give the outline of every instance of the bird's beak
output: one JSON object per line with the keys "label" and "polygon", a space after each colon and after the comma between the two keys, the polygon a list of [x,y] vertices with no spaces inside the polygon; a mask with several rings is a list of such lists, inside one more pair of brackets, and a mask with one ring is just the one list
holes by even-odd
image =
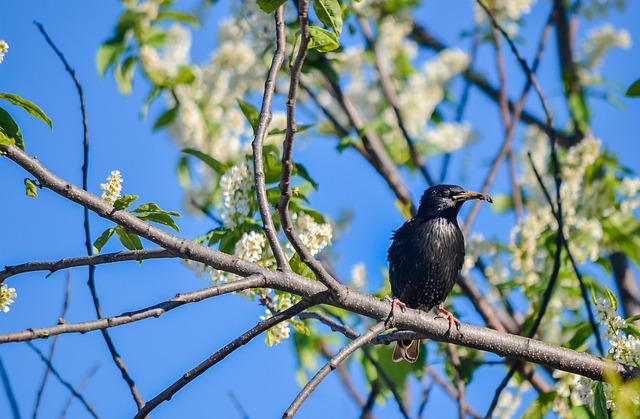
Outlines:
{"label": "bird's beak", "polygon": [[490,195],[484,193],[471,191],[462,191],[454,196],[453,198],[455,202],[463,202],[475,199],[488,201],[488,202],[492,203],[493,201]]}

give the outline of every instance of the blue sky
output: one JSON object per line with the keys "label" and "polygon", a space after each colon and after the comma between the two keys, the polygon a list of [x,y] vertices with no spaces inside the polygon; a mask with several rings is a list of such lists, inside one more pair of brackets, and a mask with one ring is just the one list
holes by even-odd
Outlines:
{"label": "blue sky", "polygon": [[[148,88],[137,79],[132,96],[122,97],[111,78],[100,79],[95,68],[95,51],[110,36],[121,9],[117,1],[104,2],[66,1],[63,6],[45,0],[16,3],[3,12],[0,35],[11,47],[0,68],[0,91],[18,94],[38,104],[54,122],[54,130],[11,105],[6,107],[21,127],[28,151],[60,177],[81,184],[82,128],[78,100],[71,80],[32,22],[40,21],[76,71],[86,93],[91,149],[89,184],[96,195],[111,169],[123,172],[125,193],[140,195],[141,202],[157,202],[162,208],[182,212],[182,193],[174,175],[178,149],[163,132],[152,133],[151,126],[160,109],[152,108],[150,119],[142,121],[138,113]],[[177,309],[161,317],[110,330],[118,348],[145,399],[153,397],[189,369],[253,325],[264,308],[235,296],[224,296]],[[296,159],[304,163],[321,186],[311,203],[336,219],[344,208],[353,210],[353,224],[333,247],[339,273],[346,278],[353,263],[366,262],[371,290],[379,287],[391,230],[403,223],[388,189],[365,162],[351,151],[336,156],[333,142],[324,137],[304,142],[296,150]],[[267,349],[260,336],[191,384],[153,414],[155,418],[188,417],[238,417],[229,394],[233,393],[251,417],[272,417],[280,415],[300,390],[294,378],[295,357],[289,342]],[[36,199],[25,197],[23,181],[27,173],[6,159],[0,160],[1,200],[0,266],[85,254],[81,208],[46,190]],[[97,283],[105,315],[113,315],[159,303],[178,293],[203,288],[209,284],[174,260],[104,266],[97,269]],[[62,335],[54,362],[65,378],[76,385],[97,364],[99,371],[82,393],[105,418],[129,417],[135,407],[109,356],[99,332],[85,335]],[[19,297],[8,314],[0,314],[0,333],[57,323],[63,297],[66,272],[58,272],[46,279],[42,272],[12,277],[7,283],[18,290]],[[478,91],[473,89],[467,118],[481,137],[479,142],[454,157],[449,181],[477,190],[501,139],[496,109]],[[595,100],[593,127],[596,136],[632,170],[640,171],[637,126],[640,100],[623,99],[625,111]],[[24,416],[30,415],[44,365],[24,344],[0,345],[0,354],[10,376]],[[627,12],[611,14],[613,25],[627,28],[636,43],[631,50],[612,50],[601,73],[626,87],[640,76],[640,29],[635,18],[640,15],[640,5],[630,1]],[[445,42],[467,48],[468,40],[460,40],[459,33],[470,26],[472,18],[468,1],[448,2],[428,1],[419,20],[432,28]],[[335,374],[331,375],[303,406],[299,417],[355,416],[359,410],[345,397]],[[94,319],[84,268],[69,271],[72,283],[71,306],[66,322]],[[551,41],[540,71],[540,79],[557,112],[561,112],[562,93],[557,81],[556,52]],[[469,390],[469,403],[484,412],[500,375],[491,374],[499,367],[484,367],[475,386]],[[194,60],[207,59],[216,25],[225,13],[225,6],[213,8],[195,39]],[[505,237],[512,219],[502,221],[485,207],[473,229],[489,236]],[[69,394],[52,378],[41,408],[43,418],[56,417]],[[534,9],[531,22],[522,33],[527,58],[537,42],[540,24],[546,17],[549,4],[541,1]],[[212,228],[208,220],[187,215],[179,221],[181,236],[192,238]],[[430,407],[447,417],[456,410],[436,388]],[[511,57],[507,59],[513,98],[523,82]],[[475,66],[495,75],[489,46],[484,48]],[[94,239],[111,223],[94,216],[90,221]],[[415,197],[426,187],[420,178],[406,174]],[[86,417],[86,411],[75,401],[68,417]],[[396,411],[392,401],[375,412],[392,416]],[[527,107],[542,116],[536,98],[531,94]],[[8,401],[0,391],[0,416],[6,416]],[[462,310],[462,321],[478,323],[475,314]],[[491,193],[507,191],[504,179]],[[46,352],[50,341],[38,341],[34,343]],[[121,250],[114,240],[103,251]],[[429,161],[433,171],[439,170],[440,161]],[[589,28],[580,27],[579,38]]]}

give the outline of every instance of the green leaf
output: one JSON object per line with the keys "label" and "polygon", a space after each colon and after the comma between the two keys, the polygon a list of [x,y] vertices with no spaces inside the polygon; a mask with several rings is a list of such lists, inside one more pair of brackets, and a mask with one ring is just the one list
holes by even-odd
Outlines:
{"label": "green leaf", "polygon": [[175,231],[180,232],[179,228],[171,216],[165,213],[147,213],[149,214],[135,215],[142,220],[154,222],[165,225],[175,230]]}
{"label": "green leaf", "polygon": [[179,105],[174,106],[174,107],[167,110],[160,115],[156,121],[153,126],[153,130],[157,130],[170,124],[175,119],[178,114],[179,110]]}
{"label": "green leaf", "polygon": [[582,322],[573,328],[573,335],[567,344],[570,349],[579,350],[583,345],[588,338],[592,334],[592,330],[591,326],[589,322]]}
{"label": "green leaf", "polygon": [[274,186],[274,187],[267,189],[267,199],[268,201],[271,205],[275,206],[279,200],[281,193],[279,187],[280,186]]}
{"label": "green leaf", "polygon": [[242,100],[243,99],[237,99],[237,103],[238,103],[242,112],[252,128],[255,134],[259,120],[260,115],[258,109],[251,104]]}
{"label": "green leaf", "polygon": [[342,29],[343,22],[342,21],[342,12],[340,4],[337,0],[313,0],[313,6],[314,10],[319,20],[327,26],[332,28],[338,37],[340,36]]}
{"label": "green leaf", "polygon": [[640,96],[640,78],[633,83],[631,85],[627,90],[625,94],[625,96],[630,97],[636,97]]}
{"label": "green leaf", "polygon": [[190,175],[189,165],[187,156],[180,156],[177,167],[177,176],[180,186],[186,189],[189,187],[191,178]]}
{"label": "green leaf", "polygon": [[22,135],[19,127],[7,111],[0,107],[0,144],[11,145],[15,145],[24,151],[25,147]]}
{"label": "green leaf", "polygon": [[301,204],[300,203],[298,197],[293,197],[290,202],[290,207],[293,211],[298,212],[302,212],[312,217],[316,223],[322,224],[326,222],[324,217],[321,213],[314,209]]}
{"label": "green leaf", "polygon": [[314,275],[306,264],[302,262],[298,253],[295,253],[289,261],[289,264],[294,273],[303,276],[311,278],[315,276]]}
{"label": "green leaf", "polygon": [[125,228],[121,226],[115,228],[117,236],[121,242],[127,249],[132,250],[139,250],[143,249],[141,241],[138,235],[131,233],[127,232]]}
{"label": "green leaf", "polygon": [[586,405],[582,405],[578,406],[573,406],[571,407],[571,411],[573,414],[574,419],[595,419],[595,417],[587,407]]}
{"label": "green leaf", "polygon": [[640,223],[636,217],[632,214],[622,215],[618,213],[601,220],[603,230],[606,240],[624,253],[640,267],[640,252],[637,251],[640,249]]}
{"label": "green leaf", "polygon": [[208,237],[208,246],[210,246],[214,244],[219,242],[227,233],[227,232],[228,231],[221,227],[220,227],[210,231],[207,235]]}
{"label": "green leaf", "polygon": [[15,105],[19,106],[25,110],[25,111],[43,121],[52,129],[52,122],[48,116],[44,112],[44,111],[32,102],[14,94],[4,93],[0,93],[0,98],[6,100]]}
{"label": "green leaf", "polygon": [[114,77],[117,83],[120,93],[124,95],[128,95],[131,93],[134,74],[137,61],[136,57],[130,56],[125,59],[121,65],[116,65],[114,69]]}
{"label": "green leaf", "polygon": [[194,26],[199,26],[199,21],[195,15],[185,12],[173,10],[163,10],[158,13],[157,20],[166,19],[170,19],[175,20],[181,22],[190,24]]}
{"label": "green leaf", "polygon": [[34,181],[28,178],[25,178],[24,181],[26,188],[26,195],[32,197],[37,197],[38,194],[37,191],[38,186],[36,185]]}
{"label": "green leaf", "polygon": [[317,26],[311,25],[309,28],[309,32],[310,38],[308,46],[308,50],[314,49],[320,52],[329,52],[341,47],[335,34],[322,28]]}
{"label": "green leaf", "polygon": [[120,54],[125,51],[126,47],[124,36],[121,37],[117,36],[107,41],[99,47],[96,57],[96,63],[99,75],[104,77],[108,68],[112,66],[117,60]]}
{"label": "green leaf", "polygon": [[184,65],[178,67],[178,71],[177,76],[171,79],[170,85],[172,86],[180,84],[190,84],[195,80],[195,76],[190,66]]}
{"label": "green leaf", "polygon": [[113,205],[116,209],[121,210],[126,210],[132,202],[133,202],[138,199],[138,196],[134,195],[127,195],[125,194],[124,196],[116,200]]}
{"label": "green leaf", "polygon": [[310,175],[305,166],[299,163],[295,163],[295,165],[296,173],[311,184],[316,191],[319,187],[318,183],[313,180]]}
{"label": "green leaf", "polygon": [[113,235],[115,231],[115,227],[112,227],[105,230],[98,239],[96,239],[93,245],[93,252],[95,253],[99,253],[104,246],[112,236]]}
{"label": "green leaf", "polygon": [[261,10],[263,10],[265,13],[270,14],[274,12],[280,5],[284,4],[286,0],[257,0],[257,3]]}
{"label": "green leaf", "polygon": [[196,157],[198,158],[206,164],[213,170],[220,175],[224,174],[228,169],[227,165],[202,152],[198,150],[192,149],[183,149],[182,152]]}
{"label": "green leaf", "polygon": [[606,404],[606,398],[604,394],[604,391],[602,382],[596,382],[594,389],[594,407],[596,419],[607,419],[609,418],[607,409]]}
{"label": "green leaf", "polygon": [[237,242],[240,238],[242,233],[239,228],[234,230],[226,230],[224,235],[221,236],[219,247],[218,247],[220,251],[229,254],[233,255],[235,252],[235,246]]}
{"label": "green leaf", "polygon": [[146,203],[142,204],[133,210],[132,209],[131,213],[138,214],[155,213],[168,215],[173,216],[181,217],[180,213],[173,211],[168,211],[162,210],[156,203],[150,202],[152,203]]}
{"label": "green leaf", "polygon": [[522,416],[521,419],[540,419],[544,418],[549,411],[553,405],[555,400],[557,397],[557,391],[549,391],[549,392],[541,394],[532,402]]}
{"label": "green leaf", "polygon": [[146,116],[150,105],[160,94],[160,93],[165,89],[158,86],[154,86],[147,96],[143,105],[141,109],[141,119],[146,119]]}

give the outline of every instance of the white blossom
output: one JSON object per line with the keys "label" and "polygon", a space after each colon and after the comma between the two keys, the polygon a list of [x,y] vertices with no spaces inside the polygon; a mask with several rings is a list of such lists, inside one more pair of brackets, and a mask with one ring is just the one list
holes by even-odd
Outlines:
{"label": "white blossom", "polygon": [[[519,26],[518,21],[522,16],[531,12],[532,7],[536,2],[536,0],[481,0],[484,5],[490,10],[497,21],[507,34],[512,37],[517,34]],[[483,8],[474,1],[475,18],[477,23],[489,22],[489,18]]]}
{"label": "white blossom", "polygon": [[[266,340],[268,345],[270,346],[281,343],[284,340],[289,338],[290,334],[289,321],[284,321],[272,327],[267,331],[267,335]],[[265,309],[265,315],[259,318],[264,321],[274,316],[269,309]]]}
{"label": "white blossom", "polygon": [[332,226],[328,223],[318,224],[310,215],[303,213],[295,213],[291,215],[294,221],[296,230],[300,239],[312,255],[316,255],[318,253],[331,243],[333,232]]}
{"label": "white blossom", "polygon": [[472,135],[472,129],[469,123],[444,122],[439,124],[434,128],[427,132],[425,140],[429,146],[433,146],[441,153],[449,153],[461,148],[470,142]]}
{"label": "white blossom", "polygon": [[244,234],[236,244],[235,249],[235,255],[250,262],[257,262],[262,258],[266,242],[266,237],[262,234],[255,231],[251,231]]}
{"label": "white blossom", "polygon": [[250,163],[244,162],[241,164],[230,168],[220,179],[220,185],[222,189],[223,207],[220,214],[223,221],[224,228],[229,229],[235,228],[243,219],[249,215],[250,209],[250,198],[252,193],[253,183],[253,169]]}
{"label": "white blossom", "polygon": [[586,67],[591,69],[598,66],[601,62],[604,56],[611,47],[617,47],[627,49],[631,48],[631,38],[628,31],[625,29],[616,30],[611,24],[605,24],[599,28],[592,30],[585,40],[582,46],[582,53]]}
{"label": "white blossom", "polygon": [[9,48],[9,47],[8,43],[4,40],[0,40],[0,64],[3,62],[5,54],[8,52]]}
{"label": "white blossom", "polygon": [[99,185],[103,191],[101,198],[106,201],[112,204],[121,197],[121,194],[123,178],[121,176],[120,171],[114,170],[107,178],[107,183]]}
{"label": "white blossom", "polygon": [[6,313],[10,311],[10,305],[15,302],[13,301],[17,298],[17,294],[15,288],[10,288],[5,284],[0,285],[0,311]]}

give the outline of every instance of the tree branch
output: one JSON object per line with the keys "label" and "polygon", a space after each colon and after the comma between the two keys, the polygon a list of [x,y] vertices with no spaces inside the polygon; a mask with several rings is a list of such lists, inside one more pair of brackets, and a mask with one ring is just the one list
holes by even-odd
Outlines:
{"label": "tree branch", "polygon": [[[254,287],[269,287],[301,296],[317,298],[318,303],[333,305],[379,321],[386,319],[389,313],[389,303],[349,288],[346,300],[336,301],[328,296],[325,285],[296,274],[269,269],[179,237],[151,225],[123,210],[117,210],[109,203],[53,175],[37,160],[32,158],[15,146],[0,144],[0,152],[24,168],[44,186],[70,200],[84,206],[104,217],[126,227],[128,231],[141,236],[165,248],[178,257],[197,261],[217,269],[242,276],[261,274],[265,279]],[[460,333],[448,333],[448,322],[415,310],[408,309],[394,315],[397,327],[422,332],[419,337],[397,334],[398,338],[407,339],[427,338],[475,348],[573,373],[601,381],[606,368],[626,379],[640,375],[640,371],[636,368],[575,351],[530,339],[485,328],[467,325],[461,326]],[[386,343],[382,338],[375,342]],[[231,287],[237,283],[223,284]],[[0,336],[0,343],[7,341]]]}
{"label": "tree branch", "polygon": [[278,239],[276,230],[272,218],[266,191],[263,155],[263,143],[271,117],[271,106],[278,73],[282,65],[285,56],[286,42],[283,13],[284,6],[282,4],[275,12],[276,40],[276,48],[265,85],[261,110],[252,145],[253,152],[254,176],[258,205],[263,223],[263,229],[268,240],[279,269],[286,270],[291,269],[283,249]]}
{"label": "tree branch", "polygon": [[272,327],[296,315],[315,304],[314,298],[307,298],[286,310],[276,314],[272,317],[262,321],[252,328],[225,346],[194,368],[186,373],[178,380],[158,395],[146,403],[142,409],[134,416],[134,419],[142,419],[163,402],[171,399],[175,393],[184,387],[207,370],[224,359],[235,350],[244,345],[263,332]]}
{"label": "tree branch", "polygon": [[300,0],[298,4],[299,10],[299,20],[301,29],[300,38],[300,43],[297,54],[290,72],[290,81],[288,97],[286,101],[287,117],[287,124],[283,148],[281,177],[280,184],[280,196],[277,207],[279,212],[283,230],[289,241],[304,263],[311,269],[319,280],[340,300],[344,299],[346,295],[346,289],[326,271],[320,262],[315,258],[304,244],[296,232],[293,223],[288,207],[292,196],[291,177],[293,170],[293,162],[292,158],[294,137],[297,130],[295,119],[295,109],[301,72],[310,38],[309,31],[308,12],[309,0]]}
{"label": "tree branch", "polygon": [[178,294],[173,298],[159,304],[132,312],[124,313],[120,315],[91,321],[72,323],[65,323],[43,328],[32,328],[17,332],[0,334],[0,343],[28,341],[66,333],[86,333],[92,331],[104,329],[134,322],[152,317],[158,317],[166,312],[185,304],[197,302],[212,297],[250,288],[260,288],[265,286],[264,276],[257,274],[241,280],[182,294]]}
{"label": "tree branch", "polygon": [[380,333],[386,329],[385,321],[379,321],[373,328],[362,334],[340,350],[337,355],[333,358],[322,368],[318,372],[305,386],[283,415],[283,419],[293,417],[307,398],[317,387],[324,378],[349,356],[358,349],[366,345]]}
{"label": "tree branch", "polygon": [[423,176],[429,186],[434,186],[434,181],[414,144],[414,141],[405,124],[401,112],[396,93],[391,80],[383,65],[380,55],[376,47],[376,43],[369,22],[360,15],[358,21],[362,32],[373,54],[375,68],[378,74],[381,88],[384,96],[394,112],[397,124],[404,138],[410,153],[411,158]]}
{"label": "tree branch", "polygon": [[14,419],[20,419],[21,417],[19,408],[8,374],[1,357],[0,358],[0,379],[6,395],[10,406],[12,415]]}
{"label": "tree branch", "polygon": [[176,257],[165,249],[140,249],[142,250],[126,251],[88,256],[75,257],[71,258],[63,258],[56,261],[44,261],[30,262],[18,265],[9,266],[5,266],[5,269],[0,271],[0,284],[6,279],[12,276],[23,273],[37,271],[49,271],[51,274],[59,270],[79,266],[89,266],[126,261],[140,261],[149,259],[170,258]]}
{"label": "tree branch", "polygon": [[71,392],[73,396],[79,400],[83,404],[87,410],[93,417],[97,419],[98,417],[97,413],[81,394],[76,391],[70,383],[63,378],[38,348],[30,342],[28,342],[28,346],[34,351],[47,366],[53,375],[57,378],[59,382]]}

